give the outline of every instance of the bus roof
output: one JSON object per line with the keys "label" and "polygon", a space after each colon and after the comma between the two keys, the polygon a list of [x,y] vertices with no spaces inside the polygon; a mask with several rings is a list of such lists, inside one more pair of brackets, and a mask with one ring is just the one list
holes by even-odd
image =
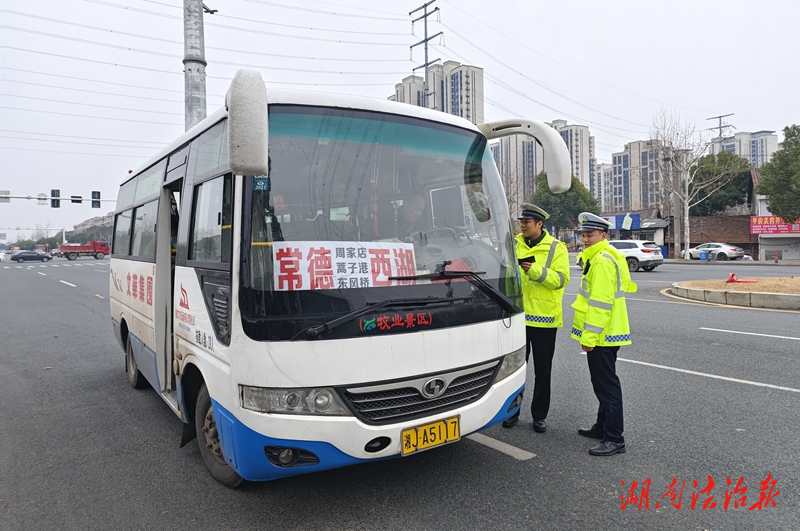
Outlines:
{"label": "bus roof", "polygon": [[[353,95],[312,91],[281,89],[273,89],[267,88],[267,98],[269,104],[287,104],[332,107],[356,109],[408,116],[444,123],[471,130],[480,133],[479,129],[474,124],[463,118],[440,111],[392,101],[384,99]],[[226,117],[228,113],[226,107],[221,107],[152,156],[130,173],[121,184],[126,182],[179,148]]]}

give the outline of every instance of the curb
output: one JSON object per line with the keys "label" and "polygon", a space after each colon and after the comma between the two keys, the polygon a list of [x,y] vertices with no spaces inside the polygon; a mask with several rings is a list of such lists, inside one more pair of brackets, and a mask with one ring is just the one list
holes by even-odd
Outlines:
{"label": "curb", "polygon": [[775,263],[772,261],[758,261],[732,260],[718,261],[675,259],[664,259],[664,264],[681,265],[714,265],[731,267],[729,266],[756,266],[760,265],[773,266],[793,266],[795,267],[800,266],[800,260],[790,259],[792,260],[786,260]]}
{"label": "curb", "polygon": [[765,308],[789,310],[800,310],[800,295],[776,293],[713,290],[685,287],[678,282],[671,284],[671,294],[687,299],[720,304],[758,308]]}

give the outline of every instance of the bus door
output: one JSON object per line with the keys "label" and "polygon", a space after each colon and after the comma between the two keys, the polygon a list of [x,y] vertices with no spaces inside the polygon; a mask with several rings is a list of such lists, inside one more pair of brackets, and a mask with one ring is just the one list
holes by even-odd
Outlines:
{"label": "bus door", "polygon": [[172,326],[174,281],[174,271],[181,187],[183,179],[179,179],[165,185],[161,191],[158,216],[154,304],[154,320],[158,378],[160,385],[160,392],[176,392],[175,377],[172,368],[174,356],[174,347]]}

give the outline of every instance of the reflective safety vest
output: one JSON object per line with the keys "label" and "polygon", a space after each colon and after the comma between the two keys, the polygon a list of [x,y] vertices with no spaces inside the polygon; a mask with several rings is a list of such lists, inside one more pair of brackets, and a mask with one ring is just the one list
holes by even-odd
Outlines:
{"label": "reflective safety vest", "polygon": [[631,281],[630,274],[625,257],[605,239],[583,250],[580,257],[584,271],[576,300],[571,306],[575,309],[571,337],[587,347],[602,346],[615,346],[632,344],[625,298],[625,293],[633,293],[637,291],[637,285]]}
{"label": "reflective safety vest", "polygon": [[533,261],[527,273],[519,266],[522,288],[526,325],[531,327],[556,328],[563,326],[562,303],[564,288],[569,282],[569,261],[567,249],[564,243],[557,240],[545,231],[544,237],[533,247],[528,246],[523,235],[519,233],[516,238],[516,254],[518,259],[533,257]]}

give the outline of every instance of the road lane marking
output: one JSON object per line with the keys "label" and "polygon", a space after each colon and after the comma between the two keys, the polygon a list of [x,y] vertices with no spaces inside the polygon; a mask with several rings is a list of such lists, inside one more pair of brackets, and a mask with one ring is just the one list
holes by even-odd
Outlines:
{"label": "road lane marking", "polygon": [[95,269],[94,271],[106,273],[108,271],[103,270],[99,270]]}
{"label": "road lane marking", "polygon": [[699,329],[702,330],[722,332],[729,333],[755,336],[785,339],[800,341],[800,337],[783,336],[766,334],[737,331],[720,329],[700,327]]}
{"label": "road lane marking", "polygon": [[68,285],[72,287],[76,287],[76,285],[74,284],[72,284],[63,280],[60,280],[61,283]]}
{"label": "road lane marking", "polygon": [[95,295],[97,298],[104,299],[104,297],[98,294]]}
{"label": "road lane marking", "polygon": [[494,449],[521,461],[528,460],[536,456],[536,454],[531,453],[480,433],[473,433],[473,434],[466,436],[466,438],[483,445]]}
{"label": "road lane marking", "polygon": [[[641,361],[622,358],[617,358],[617,360],[650,367],[658,368],[688,374],[737,383],[745,384],[779,390],[800,393],[800,389],[793,388],[740,379],[728,377],[695,371],[673,367]],[[586,354],[584,351],[579,354]]]}
{"label": "road lane marking", "polygon": [[55,265],[55,264],[50,267],[60,267],[60,265]]}
{"label": "road lane marking", "polygon": [[42,272],[39,272],[37,273],[43,276],[47,276],[46,274]]}

